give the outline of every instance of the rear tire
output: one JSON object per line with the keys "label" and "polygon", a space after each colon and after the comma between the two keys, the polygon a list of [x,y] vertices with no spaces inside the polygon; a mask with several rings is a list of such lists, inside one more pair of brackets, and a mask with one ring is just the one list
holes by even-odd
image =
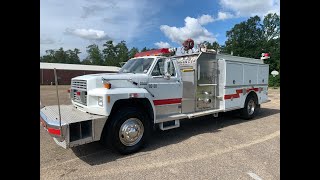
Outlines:
{"label": "rear tire", "polygon": [[240,114],[242,118],[248,120],[254,118],[256,114],[259,109],[260,105],[259,107],[257,99],[254,95],[250,95],[248,96],[247,96],[244,106],[245,107],[241,109]]}
{"label": "rear tire", "polygon": [[107,125],[105,134],[106,138],[103,138],[105,144],[111,145],[111,149],[115,150],[121,154],[130,154],[136,152],[142,148],[146,143],[150,133],[150,122],[147,115],[146,115],[139,109],[135,107],[129,107],[120,109],[111,117],[110,121]]}

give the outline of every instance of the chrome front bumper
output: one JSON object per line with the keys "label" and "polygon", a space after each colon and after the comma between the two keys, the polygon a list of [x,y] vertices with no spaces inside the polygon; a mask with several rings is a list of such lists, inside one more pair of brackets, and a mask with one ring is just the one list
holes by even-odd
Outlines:
{"label": "chrome front bumper", "polygon": [[[79,110],[72,105],[60,105],[61,117],[61,126],[60,126],[58,106],[48,106],[40,108],[40,120],[41,124],[44,128],[54,139],[57,144],[65,148],[73,147],[79,145],[99,140],[105,123],[107,119],[107,116],[103,116],[90,114]],[[87,132],[85,137],[82,137],[81,130],[81,125],[84,121],[86,125],[91,125],[86,127],[89,128],[88,133]],[[80,133],[75,140],[74,135],[76,133]],[[78,127],[79,131],[75,132]]]}

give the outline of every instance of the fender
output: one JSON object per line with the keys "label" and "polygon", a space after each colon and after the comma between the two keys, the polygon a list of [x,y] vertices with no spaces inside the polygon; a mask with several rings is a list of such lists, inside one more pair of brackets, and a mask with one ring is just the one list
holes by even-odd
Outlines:
{"label": "fender", "polygon": [[109,97],[106,97],[106,111],[108,115],[111,113],[112,108],[114,104],[117,100],[135,98],[147,98],[152,107],[153,113],[153,118],[154,116],[153,122],[155,122],[156,113],[155,111],[155,107],[153,102],[152,97],[148,91],[146,89],[142,88],[115,88],[113,89],[106,89],[106,96],[110,96],[110,101],[108,104],[107,99]]}

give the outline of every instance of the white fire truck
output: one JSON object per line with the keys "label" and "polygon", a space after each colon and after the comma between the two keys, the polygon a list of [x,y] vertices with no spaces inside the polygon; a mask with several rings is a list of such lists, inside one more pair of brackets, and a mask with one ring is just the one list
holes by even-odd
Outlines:
{"label": "white fire truck", "polygon": [[172,53],[171,49],[164,48],[136,54],[134,58],[127,61],[117,74],[98,74],[86,75],[73,78],[70,91],[72,105],[40,106],[40,119],[41,123],[57,144],[65,148],[69,148],[96,141],[101,141],[121,153],[126,154],[135,152],[145,145],[152,130],[158,126],[161,130],[166,130],[179,127],[180,121],[207,115],[218,117],[218,113],[239,109],[244,120],[254,118],[261,104],[268,101],[268,78],[269,66],[263,62],[263,58],[256,59],[220,54],[209,50],[200,51],[189,54],[165,56]]}

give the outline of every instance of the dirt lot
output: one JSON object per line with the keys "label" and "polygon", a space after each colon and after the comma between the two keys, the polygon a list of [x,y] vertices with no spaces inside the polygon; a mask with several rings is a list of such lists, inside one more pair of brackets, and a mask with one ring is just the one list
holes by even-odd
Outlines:
{"label": "dirt lot", "polygon": [[[56,144],[40,125],[40,179],[154,179],[224,179],[228,180],[235,179],[280,179],[280,96],[279,89],[269,89],[269,97],[271,101],[263,105],[257,117],[249,121],[245,121],[230,113],[219,114],[220,118],[199,118],[187,121],[182,121],[180,128],[164,131],[156,131],[151,138],[148,147],[137,153],[132,155],[123,156],[113,152],[105,148],[97,142],[66,150]],[[54,86],[40,86],[41,98],[44,105],[57,104]],[[68,86],[60,86],[59,91],[61,96],[60,100],[61,104],[70,104],[70,100],[67,93]]]}

